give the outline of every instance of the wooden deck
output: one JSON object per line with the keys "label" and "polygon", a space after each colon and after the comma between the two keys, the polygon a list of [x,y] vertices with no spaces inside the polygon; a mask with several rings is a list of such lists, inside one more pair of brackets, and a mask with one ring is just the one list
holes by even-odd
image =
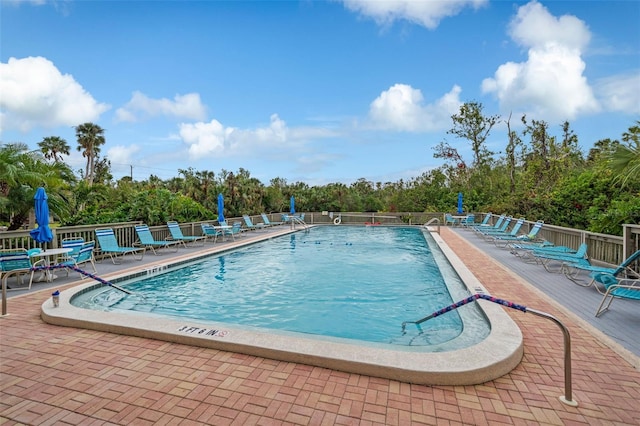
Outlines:
{"label": "wooden deck", "polygon": [[[566,308],[578,317],[633,354],[640,356],[640,305],[639,301],[616,299],[612,304],[610,310],[599,317],[595,317],[595,313],[604,296],[593,287],[582,287],[574,283],[562,274],[551,273],[546,271],[543,266],[532,263],[528,263],[511,254],[508,249],[498,248],[492,243],[486,241],[470,230],[461,228],[449,228],[481,250],[502,264],[541,291]],[[527,305],[527,300],[519,300],[514,302]],[[588,278],[586,274],[582,276],[588,283]],[[535,310],[536,306],[529,306]]]}

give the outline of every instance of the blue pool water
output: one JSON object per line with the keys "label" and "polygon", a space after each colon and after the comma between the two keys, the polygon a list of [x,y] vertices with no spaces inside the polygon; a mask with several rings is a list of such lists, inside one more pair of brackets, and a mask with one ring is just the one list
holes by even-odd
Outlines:
{"label": "blue pool water", "polygon": [[[152,276],[119,284],[134,294],[129,296],[113,288],[101,288],[72,299],[74,306],[105,310],[127,310],[179,317],[371,342],[416,346],[433,346],[456,340],[455,347],[466,346],[484,338],[490,332],[483,315],[474,304],[423,323],[422,330],[409,324],[406,336],[401,333],[401,322],[416,320],[470,294],[466,289],[427,232],[415,227],[376,227],[322,226],[272,239],[214,256]],[[464,330],[466,337],[459,343]]]}

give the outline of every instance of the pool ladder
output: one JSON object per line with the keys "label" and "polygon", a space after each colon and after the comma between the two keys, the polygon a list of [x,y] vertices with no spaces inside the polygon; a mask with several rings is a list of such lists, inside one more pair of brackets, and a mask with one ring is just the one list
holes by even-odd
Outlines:
{"label": "pool ladder", "polygon": [[427,316],[416,321],[406,321],[402,323],[402,330],[403,336],[406,332],[406,324],[415,324],[421,332],[420,324],[428,320],[456,309],[462,306],[480,299],[486,300],[514,309],[519,310],[525,313],[530,313],[550,320],[556,324],[562,331],[564,340],[564,366],[565,394],[559,397],[560,401],[565,404],[574,407],[578,406],[578,402],[572,399],[571,364],[571,340],[569,331],[565,325],[559,320],[550,314],[508,301],[491,296],[482,292],[478,292],[451,305],[434,312]]}
{"label": "pool ladder", "polygon": [[437,233],[440,234],[440,223],[441,223],[439,218],[433,218],[431,219],[423,225],[426,229],[427,228],[433,223],[436,223],[437,229]]}
{"label": "pool ladder", "polygon": [[290,218],[291,228],[294,229],[296,224],[302,225],[304,229],[308,229],[309,227],[307,223],[299,217],[294,215],[290,215],[289,218]]}

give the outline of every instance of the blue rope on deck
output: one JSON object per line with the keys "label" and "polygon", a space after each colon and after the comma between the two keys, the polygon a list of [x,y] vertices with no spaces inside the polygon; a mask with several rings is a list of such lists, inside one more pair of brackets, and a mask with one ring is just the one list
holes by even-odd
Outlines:
{"label": "blue rope on deck", "polygon": [[31,270],[36,271],[47,271],[64,268],[73,270],[87,277],[95,280],[105,285],[115,288],[128,294],[132,293],[96,275],[83,270],[74,266],[59,264],[53,264],[55,265],[31,267]]}

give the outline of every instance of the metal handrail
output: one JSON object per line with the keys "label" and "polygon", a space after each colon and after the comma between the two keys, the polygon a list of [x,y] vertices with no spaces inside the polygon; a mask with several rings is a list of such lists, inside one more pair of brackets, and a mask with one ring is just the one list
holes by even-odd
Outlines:
{"label": "metal handrail", "polygon": [[435,222],[437,225],[437,233],[440,234],[440,230],[441,222],[439,218],[433,218],[423,225],[426,228],[431,224]]}
{"label": "metal handrail", "polygon": [[549,319],[561,328],[564,339],[564,358],[565,394],[559,397],[560,401],[566,405],[575,406],[579,404],[572,398],[571,369],[571,345],[570,334],[567,328],[555,317],[547,313],[529,308],[525,306],[494,297],[483,293],[476,293],[447,307],[441,309],[417,321],[406,321],[402,323],[402,333],[406,334],[406,325],[411,323],[415,324],[421,332],[420,324],[435,317],[451,311],[478,299],[483,299],[511,308],[519,310],[526,313],[528,312],[541,317]]}
{"label": "metal handrail", "polygon": [[[104,285],[109,286],[127,294],[132,294],[131,292],[96,275],[71,265],[55,264],[55,265],[32,267],[31,271],[41,271],[59,269],[69,269],[77,272],[85,276],[95,280]],[[7,294],[6,280],[2,280],[1,297],[1,315],[4,316],[8,315],[7,306]]]}
{"label": "metal handrail", "polygon": [[306,222],[299,217],[294,215],[291,215],[289,216],[291,224],[291,228],[293,229],[295,228],[295,224],[297,223],[301,225],[306,229],[308,229],[308,224],[306,224]]}

